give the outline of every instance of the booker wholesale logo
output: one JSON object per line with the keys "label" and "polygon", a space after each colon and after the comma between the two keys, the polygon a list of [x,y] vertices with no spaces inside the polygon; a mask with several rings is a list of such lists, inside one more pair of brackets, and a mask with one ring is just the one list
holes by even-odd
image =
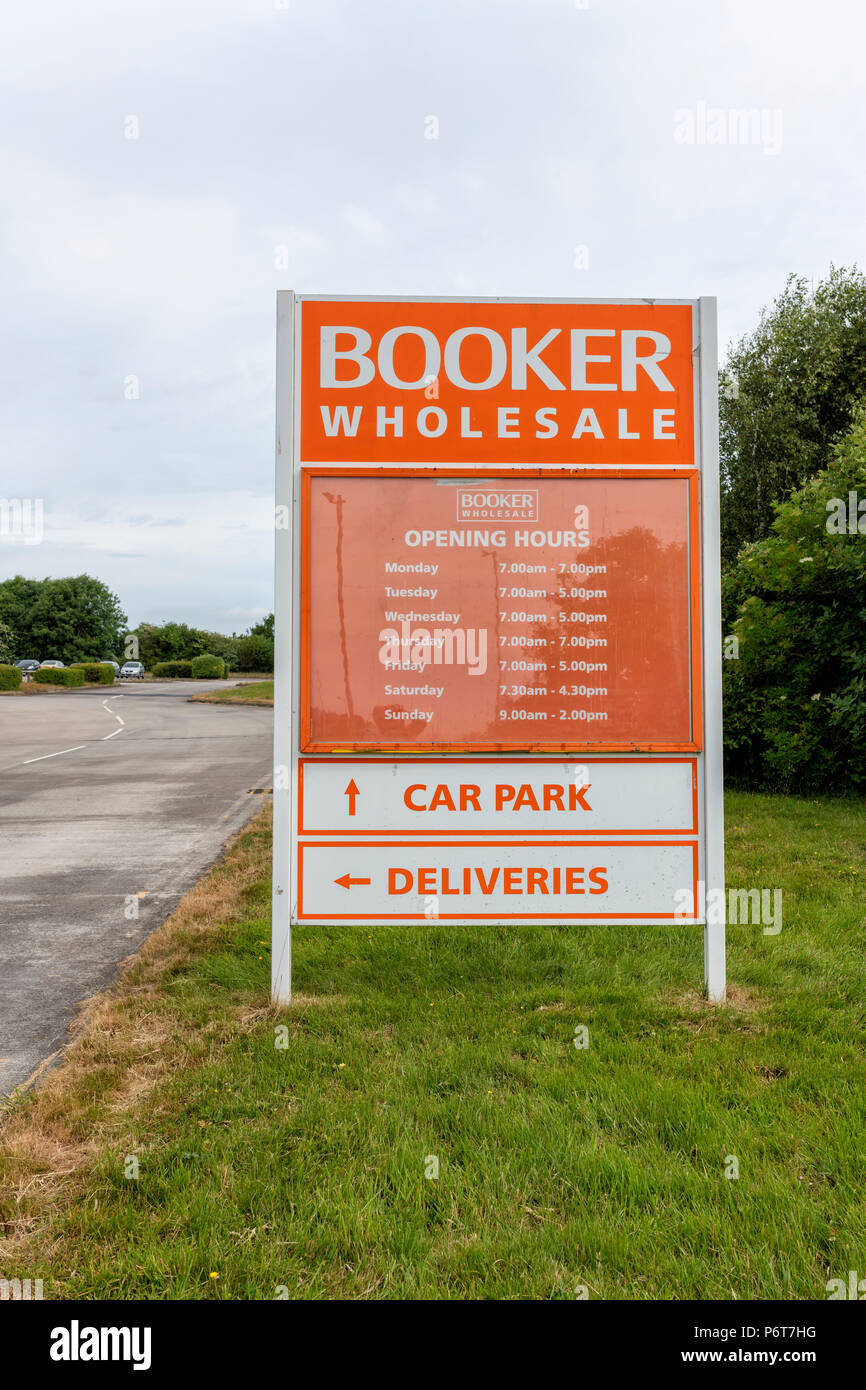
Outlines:
{"label": "booker wholesale logo", "polygon": [[694,458],[692,308],[684,304],[554,304],[336,300],[301,300],[301,456],[304,462],[541,463],[691,464]]}
{"label": "booker wholesale logo", "polygon": [[482,521],[528,521],[537,522],[539,518],[538,489],[493,490],[474,487],[470,489],[457,488],[457,522]]}

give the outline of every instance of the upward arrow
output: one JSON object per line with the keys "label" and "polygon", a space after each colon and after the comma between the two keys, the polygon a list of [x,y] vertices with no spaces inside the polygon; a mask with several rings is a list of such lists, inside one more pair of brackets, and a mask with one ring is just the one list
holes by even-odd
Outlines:
{"label": "upward arrow", "polygon": [[349,800],[349,815],[353,817],[356,813],[355,803],[360,791],[353,778],[346,788],[344,794],[348,796]]}

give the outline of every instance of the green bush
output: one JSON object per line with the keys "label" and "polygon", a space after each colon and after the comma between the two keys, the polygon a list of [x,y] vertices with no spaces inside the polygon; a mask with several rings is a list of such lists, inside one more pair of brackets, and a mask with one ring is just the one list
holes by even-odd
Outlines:
{"label": "green bush", "polygon": [[98,662],[76,662],[68,669],[79,669],[83,671],[85,682],[109,685],[114,683],[115,675],[114,668],[110,663]]}
{"label": "green bush", "polygon": [[33,672],[33,678],[37,683],[62,685],[71,687],[84,685],[84,673],[82,668],[73,666],[62,668],[40,668]]}
{"label": "green bush", "polygon": [[254,633],[240,638],[237,644],[237,671],[272,672],[274,667],[274,648],[273,639],[261,634]]}
{"label": "green bush", "polygon": [[0,690],[13,690],[20,687],[22,680],[22,671],[18,668],[11,665],[4,664],[0,664]]}
{"label": "green bush", "polygon": [[194,658],[191,663],[192,675],[194,679],[224,679],[226,672],[225,662],[222,658],[209,654],[203,654]]}
{"label": "green bush", "polygon": [[192,674],[192,664],[190,660],[182,660],[178,659],[159,662],[154,665],[152,673],[155,678],[190,678]]}
{"label": "green bush", "polygon": [[727,779],[742,786],[792,792],[866,790],[866,598],[866,507],[859,511],[866,499],[866,411],[862,409],[848,435],[836,446],[833,462],[777,507],[770,537],[743,548],[723,587],[723,606],[739,642],[738,659],[723,660],[725,761]]}

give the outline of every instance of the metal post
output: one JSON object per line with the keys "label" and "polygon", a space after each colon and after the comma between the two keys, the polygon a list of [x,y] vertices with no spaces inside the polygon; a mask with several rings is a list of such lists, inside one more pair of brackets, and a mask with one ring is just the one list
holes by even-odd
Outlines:
{"label": "metal post", "polygon": [[293,428],[294,346],[295,295],[291,292],[278,292],[277,301],[275,509],[275,583],[274,744],[271,999],[279,1007],[291,1001],[291,923],[292,879],[290,850],[292,805],[292,696],[293,688],[292,633],[294,432]]}
{"label": "metal post", "polygon": [[726,958],[724,833],[721,663],[722,659],[718,397],[717,319],[715,298],[703,297],[699,301],[700,421],[702,509],[703,590],[702,594],[704,721],[703,759],[706,836],[706,889],[707,919],[704,931],[704,976],[708,1001],[723,1003],[726,997]]}

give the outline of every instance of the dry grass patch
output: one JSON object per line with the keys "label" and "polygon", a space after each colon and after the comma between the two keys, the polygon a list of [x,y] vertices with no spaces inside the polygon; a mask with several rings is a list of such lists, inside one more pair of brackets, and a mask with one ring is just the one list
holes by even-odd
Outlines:
{"label": "dry grass patch", "polygon": [[667,996],[667,1002],[673,1007],[681,1009],[684,1014],[699,1015],[705,1021],[716,1013],[749,1014],[759,1013],[768,1006],[768,1001],[758,989],[745,987],[728,979],[725,1003],[710,1002],[700,990],[692,989]]}
{"label": "dry grass patch", "polygon": [[81,1175],[106,1143],[115,1144],[131,1113],[160,1080],[203,1055],[215,1037],[224,1037],[237,1026],[251,1027],[270,1011],[266,1004],[254,1008],[239,1002],[226,1018],[225,1000],[212,1026],[189,1032],[163,988],[167,978],[193,965],[220,941],[220,931],[245,916],[247,890],[269,875],[271,810],[268,805],[226,848],[220,861],[182,900],[173,914],[152,933],[139,952],[125,963],[116,985],[82,1003],[62,1064],[45,1074],[35,1091],[12,1096],[0,1121],[0,1265],[37,1228],[72,1177]]}

